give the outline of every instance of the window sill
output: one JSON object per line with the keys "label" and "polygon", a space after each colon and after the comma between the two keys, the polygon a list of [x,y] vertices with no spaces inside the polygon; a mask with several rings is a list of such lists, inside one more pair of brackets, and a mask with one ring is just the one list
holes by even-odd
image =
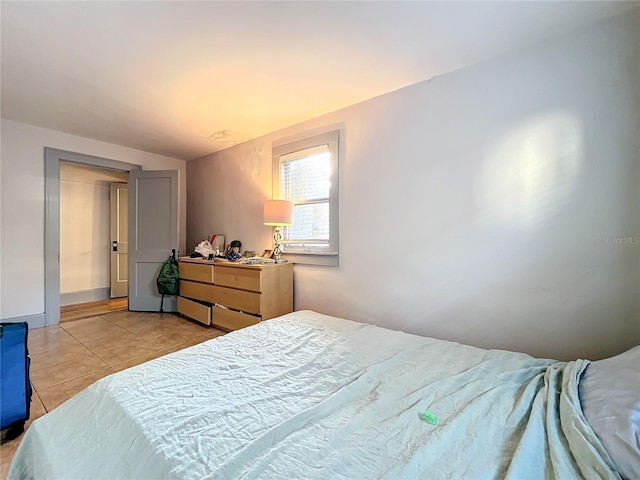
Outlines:
{"label": "window sill", "polygon": [[339,265],[339,254],[308,254],[282,253],[281,258],[293,263],[297,264],[338,267]]}

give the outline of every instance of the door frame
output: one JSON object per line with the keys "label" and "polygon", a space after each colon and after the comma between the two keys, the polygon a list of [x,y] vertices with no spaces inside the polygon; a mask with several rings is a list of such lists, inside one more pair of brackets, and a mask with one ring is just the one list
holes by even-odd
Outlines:
{"label": "door frame", "polygon": [[48,147],[45,147],[45,243],[44,248],[45,286],[45,326],[58,324],[60,320],[60,161],[62,161],[108,169],[128,172],[143,169],[140,165]]}

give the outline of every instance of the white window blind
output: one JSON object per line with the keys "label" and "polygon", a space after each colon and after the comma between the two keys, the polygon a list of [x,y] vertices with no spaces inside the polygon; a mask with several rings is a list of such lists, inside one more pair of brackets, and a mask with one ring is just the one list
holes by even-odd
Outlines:
{"label": "white window blind", "polygon": [[280,157],[280,186],[281,198],[292,201],[294,205],[294,221],[292,226],[283,228],[283,243],[313,246],[319,246],[328,245],[330,237],[330,223],[329,206],[331,163],[331,155],[327,145],[322,145],[286,155]]}
{"label": "white window blind", "polygon": [[338,151],[339,132],[337,130],[310,137],[273,148],[274,197],[291,201],[294,205],[293,225],[281,228],[283,255],[298,263],[307,263],[321,265],[338,265]]}

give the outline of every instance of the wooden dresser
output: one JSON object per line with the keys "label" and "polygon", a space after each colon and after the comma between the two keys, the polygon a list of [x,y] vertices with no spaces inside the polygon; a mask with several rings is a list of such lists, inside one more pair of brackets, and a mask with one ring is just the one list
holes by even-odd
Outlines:
{"label": "wooden dresser", "polygon": [[232,263],[218,263],[213,261],[184,257],[179,259],[180,288],[177,306],[178,312],[202,323],[228,330],[243,328],[293,311],[293,263],[255,265],[248,265]]}

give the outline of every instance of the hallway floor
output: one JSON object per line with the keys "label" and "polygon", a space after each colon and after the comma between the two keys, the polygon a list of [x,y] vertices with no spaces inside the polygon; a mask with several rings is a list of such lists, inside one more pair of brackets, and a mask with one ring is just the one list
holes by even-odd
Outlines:
{"label": "hallway floor", "polygon": [[[93,317],[63,322],[58,325],[31,330],[28,339],[28,346],[31,359],[31,381],[34,389],[28,426],[31,422],[59,405],[99,379],[110,374],[224,334],[221,330],[205,326],[174,314],[147,313],[122,311]],[[6,478],[10,462],[21,440],[22,436],[14,440],[0,443],[0,479]]]}
{"label": "hallway floor", "polygon": [[82,319],[106,314],[117,311],[128,311],[128,297],[122,297],[113,299],[61,306],[60,311],[60,322]]}

